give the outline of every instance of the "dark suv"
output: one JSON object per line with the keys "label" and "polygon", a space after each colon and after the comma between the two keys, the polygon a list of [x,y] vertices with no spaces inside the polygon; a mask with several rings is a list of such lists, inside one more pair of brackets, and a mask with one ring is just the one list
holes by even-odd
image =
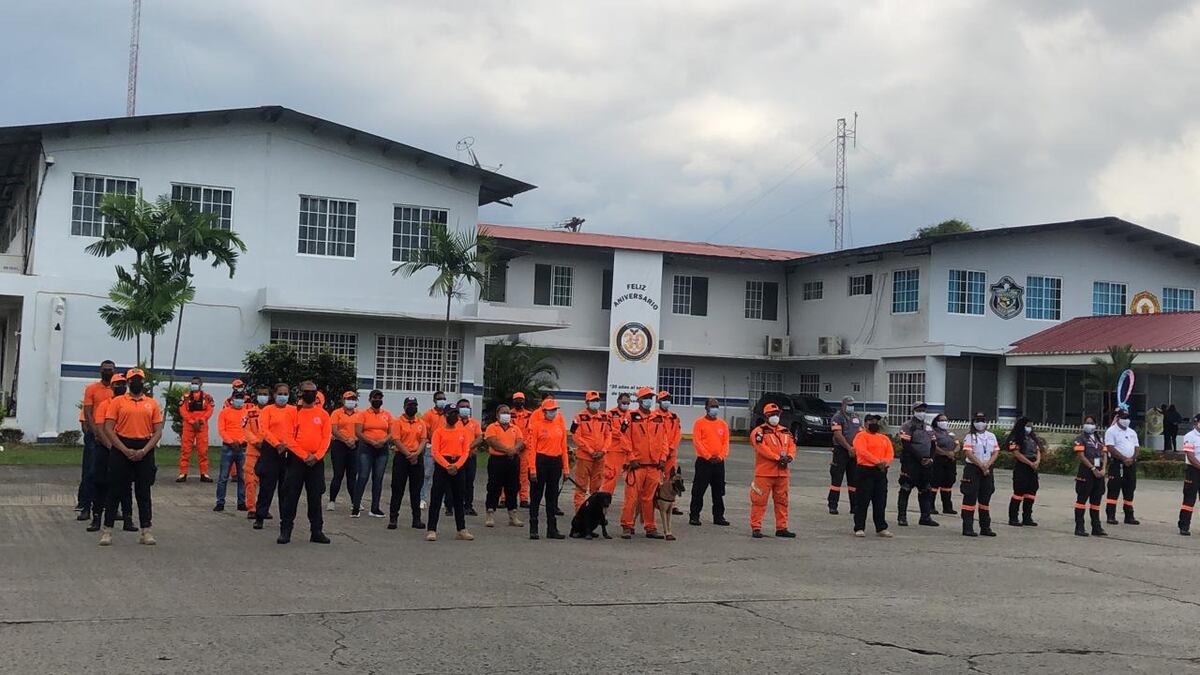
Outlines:
{"label": "dark suv", "polygon": [[821,399],[813,396],[767,392],[759,400],[752,411],[755,426],[765,422],[765,415],[761,412],[766,404],[773,403],[781,408],[780,424],[789,428],[798,445],[819,446],[832,444],[832,431],[829,420],[835,411]]}

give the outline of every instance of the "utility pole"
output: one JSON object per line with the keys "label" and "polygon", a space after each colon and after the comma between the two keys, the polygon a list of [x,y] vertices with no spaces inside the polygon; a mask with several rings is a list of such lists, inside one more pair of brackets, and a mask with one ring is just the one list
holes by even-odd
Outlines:
{"label": "utility pole", "polygon": [[834,232],[834,250],[842,250],[844,246],[844,218],[846,183],[845,178],[845,164],[846,142],[849,137],[856,147],[856,133],[857,113],[854,113],[854,123],[848,131],[845,118],[838,118],[837,123],[837,139],[835,171],[834,206],[831,222]]}
{"label": "utility pole", "polygon": [[141,0],[132,0],[132,9],[130,31],[129,62],[128,68],[126,116],[134,116],[136,111],[136,101],[140,35]]}

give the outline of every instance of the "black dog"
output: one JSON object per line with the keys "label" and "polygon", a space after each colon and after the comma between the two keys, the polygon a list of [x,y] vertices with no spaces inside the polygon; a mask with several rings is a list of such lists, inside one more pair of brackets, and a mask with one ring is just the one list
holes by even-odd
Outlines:
{"label": "black dog", "polygon": [[612,539],[607,530],[606,510],[611,505],[612,495],[606,492],[599,492],[591,495],[583,502],[572,519],[570,537],[591,540],[596,538],[595,529],[599,527],[604,539]]}

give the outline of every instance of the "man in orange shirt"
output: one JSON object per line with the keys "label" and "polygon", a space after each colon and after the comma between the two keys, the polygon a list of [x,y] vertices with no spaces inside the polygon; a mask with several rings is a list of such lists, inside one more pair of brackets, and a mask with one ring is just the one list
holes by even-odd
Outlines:
{"label": "man in orange shirt", "polygon": [[289,454],[284,461],[283,484],[280,502],[280,534],[276,543],[287,545],[290,541],[301,492],[305,492],[307,499],[307,514],[310,525],[310,543],[329,544],[331,540],[323,534],[323,517],[321,504],[325,486],[323,459],[329,448],[332,432],[330,417],[323,407],[317,405],[317,389],[313,381],[307,380],[300,384],[300,403],[295,415],[295,424]]}
{"label": "man in orange shirt", "polygon": [[891,439],[881,432],[881,419],[879,415],[872,414],[865,416],[866,429],[855,436],[852,446],[855,452],[857,485],[854,520],[854,537],[865,537],[866,509],[872,507],[874,523],[878,536],[888,538],[893,536],[885,519],[887,500],[887,470],[894,457],[894,449]]}
{"label": "man in orange shirt", "polygon": [[356,436],[358,443],[358,472],[356,489],[352,496],[353,500],[351,518],[359,517],[368,479],[371,484],[371,503],[369,513],[371,517],[383,518],[384,514],[381,508],[381,503],[384,475],[386,471],[389,454],[390,432],[393,418],[390,412],[383,408],[383,394],[381,390],[375,389],[369,393],[369,407],[359,413],[356,423]]}
{"label": "man in orange shirt", "polygon": [[[158,402],[144,393],[144,372],[137,368],[126,372],[128,394],[110,403],[106,412],[105,431],[113,445],[109,457],[109,470],[112,485],[124,485],[132,479],[138,507],[139,524],[141,529],[140,544],[153,546],[156,542],[151,532],[152,522],[151,488],[156,470],[154,452],[162,434],[163,414]],[[115,521],[117,502],[120,495],[120,490],[109,490],[100,541],[101,547],[112,544],[111,530]]]}
{"label": "man in orange shirt", "polygon": [[441,503],[451,503],[459,539],[468,541],[475,539],[466,529],[463,495],[465,474],[461,471],[471,450],[472,434],[469,429],[459,424],[457,407],[446,407],[444,414],[444,424],[435,430],[432,435],[431,454],[435,465],[427,523],[426,541],[435,541]]}
{"label": "man in orange shirt", "polygon": [[529,479],[531,488],[530,515],[530,539],[539,539],[538,517],[540,505],[544,498],[547,524],[547,538],[557,540],[566,538],[557,530],[558,500],[563,476],[569,472],[569,458],[565,425],[558,419],[559,408],[555,400],[547,396],[538,408],[542,419],[531,423],[527,443],[527,451],[531,454]]}
{"label": "man in orange shirt", "polygon": [[[223,445],[221,453],[221,463],[216,486],[216,503],[212,511],[219,512],[224,510],[227,487],[231,466],[236,466],[238,476],[244,475],[246,447],[245,426],[246,420],[245,399],[241,396],[234,396],[227,400],[218,416],[218,429]],[[244,481],[237,483],[237,511],[247,511]]]}
{"label": "man in orange shirt", "polygon": [[629,452],[627,431],[630,402],[630,397],[627,393],[623,393],[618,396],[618,404],[607,411],[611,435],[604,463],[604,475],[601,490],[612,495],[612,504],[616,504],[616,491],[619,484],[623,484],[624,472],[628,460]]}
{"label": "man in orange shirt", "polygon": [[215,406],[212,397],[202,389],[202,380],[198,377],[193,377],[189,386],[189,390],[183,397],[179,409],[182,420],[182,427],[179,472],[176,482],[186,482],[191,454],[194,449],[198,457],[201,482],[213,482],[208,473],[208,420],[212,416]]}
{"label": "man in orange shirt", "polygon": [[92,407],[93,414],[92,425],[95,435],[96,458],[92,467],[93,495],[92,521],[86,529],[89,533],[101,530],[103,516],[109,489],[120,491],[121,516],[117,519],[124,519],[124,531],[135,532],[139,529],[133,524],[132,511],[132,493],[130,484],[117,485],[110,482],[108,466],[109,462],[109,454],[113,444],[109,437],[105,428],[108,407],[117,397],[124,396],[127,387],[124,374],[116,373],[111,375],[110,383],[112,398],[102,400]]}
{"label": "man in orange shirt", "polygon": [[96,437],[99,432],[99,427],[94,421],[96,407],[99,403],[112,397],[110,385],[116,365],[110,360],[104,360],[100,365],[100,380],[91,383],[85,387],[79,418],[80,422],[84,449],[81,460],[81,478],[77,493],[77,521],[87,521],[93,511],[100,512],[105,508],[105,503],[94,503],[93,487],[94,483],[93,468],[102,450],[97,446]]}
{"label": "man in orange shirt", "polygon": [[692,438],[696,454],[690,511],[689,524],[695,526],[701,525],[700,515],[702,510],[705,492],[711,487],[713,521],[715,525],[726,526],[731,525],[724,517],[725,508],[723,498],[725,491],[725,462],[729,449],[729,432],[727,424],[720,416],[720,404],[715,398],[709,398],[705,405],[705,415],[697,419],[693,425]]}
{"label": "man in orange shirt", "polygon": [[353,391],[345,391],[342,396],[342,406],[331,414],[332,438],[329,453],[332,461],[333,473],[330,483],[327,510],[333,512],[336,508],[336,500],[345,479],[347,493],[351,495],[351,503],[358,503],[354,496],[356,490],[358,470],[357,438],[356,430],[360,415],[357,409],[359,396]]}
{"label": "man in orange shirt", "polygon": [[289,404],[290,398],[290,386],[284,382],[275,385],[273,403],[261,410],[259,418],[259,431],[263,440],[260,444],[260,455],[256,465],[256,470],[259,481],[259,488],[255,510],[254,529],[263,529],[263,521],[271,519],[270,506],[278,490],[282,501],[281,479],[286,454],[294,448],[297,408]]}
{"label": "man in orange shirt", "polygon": [[405,399],[403,414],[394,418],[390,430],[391,441],[394,454],[392,468],[391,493],[388,529],[397,529],[399,512],[402,504],[406,482],[409,493],[412,518],[411,527],[415,529],[424,529],[426,525],[422,522],[419,501],[420,491],[424,478],[424,466],[421,455],[424,449],[425,442],[429,435],[423,419],[418,416],[418,403],[416,398],[410,397]]}
{"label": "man in orange shirt", "polygon": [[623,530],[621,537],[628,540],[634,535],[635,515],[640,512],[647,539],[664,539],[657,529],[653,499],[663,481],[667,455],[666,423],[659,411],[654,410],[655,394],[648,386],[637,390],[638,408],[630,412],[625,432],[630,450],[626,473],[626,489],[620,522]]}
{"label": "man in orange shirt", "polygon": [[258,385],[255,389],[253,399],[246,404],[246,417],[245,436],[247,445],[244,477],[246,500],[249,510],[247,514],[248,519],[254,520],[256,516],[259,480],[256,470],[256,466],[261,452],[260,448],[263,441],[260,425],[261,413],[270,403],[270,389],[263,385]]}
{"label": "man in orange shirt", "polygon": [[[512,415],[512,422],[523,435],[528,435],[530,422],[532,418],[532,413],[526,406],[526,395],[519,391],[512,394],[510,414]],[[519,508],[528,508],[530,491],[529,474],[531,457],[526,449],[519,454]]]}
{"label": "man in orange shirt", "polygon": [[497,420],[488,426],[485,432],[485,443],[489,453],[488,474],[485,502],[486,514],[485,527],[495,527],[494,513],[499,507],[501,494],[503,493],[510,526],[518,527],[523,525],[517,515],[519,488],[520,457],[525,448],[523,434],[513,421],[511,410],[507,405],[500,404],[497,409]]}
{"label": "man in orange shirt", "polygon": [[604,479],[605,456],[611,441],[612,432],[607,413],[602,410],[602,404],[599,393],[595,391],[588,391],[585,396],[585,409],[576,415],[570,427],[570,431],[575,442],[575,474],[574,506],[577,511],[588,496],[602,490]]}
{"label": "man in orange shirt", "polygon": [[775,537],[793,539],[796,535],[787,529],[790,463],[795,459],[796,447],[791,432],[780,424],[780,407],[772,403],[765,405],[763,411],[768,420],[751,431],[751,442],[756,454],[755,471],[750,490],[751,511],[750,520],[753,538],[763,538],[761,530],[769,498],[773,501],[776,527]]}
{"label": "man in orange shirt", "polygon": [[434,460],[430,451],[434,432],[445,425],[444,413],[447,406],[447,395],[440,390],[434,393],[434,406],[424,413],[423,417],[429,436],[426,447],[426,452],[423,458],[424,472],[424,479],[421,490],[421,501],[420,508],[425,509],[430,505],[430,493],[434,472]]}

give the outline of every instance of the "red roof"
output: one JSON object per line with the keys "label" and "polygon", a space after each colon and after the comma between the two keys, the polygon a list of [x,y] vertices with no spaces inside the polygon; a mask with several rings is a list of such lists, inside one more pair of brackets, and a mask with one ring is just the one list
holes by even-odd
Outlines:
{"label": "red roof", "polygon": [[1131,315],[1078,317],[1015,342],[1008,355],[1054,354],[1090,354],[1106,352],[1109,346],[1131,344],[1135,352],[1175,352],[1200,351],[1200,312],[1179,312]]}
{"label": "red roof", "polygon": [[659,252],[686,255],[776,261],[788,261],[811,255],[805,252],[726,245],[718,245],[701,242],[690,242],[590,233],[540,229],[490,224],[480,224],[479,231],[495,238],[552,244]]}

